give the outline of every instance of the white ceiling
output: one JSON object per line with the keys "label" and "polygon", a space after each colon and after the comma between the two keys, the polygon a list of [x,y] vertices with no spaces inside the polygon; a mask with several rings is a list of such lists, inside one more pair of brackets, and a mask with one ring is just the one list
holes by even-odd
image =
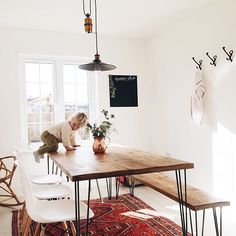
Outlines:
{"label": "white ceiling", "polygon": [[[98,32],[102,34],[108,34],[131,37],[149,37],[162,27],[190,14],[214,0],[97,0],[98,10]],[[5,27],[13,27],[48,30],[54,31],[80,33],[83,32],[83,21],[84,17],[83,13],[82,0],[0,0],[0,26]],[[89,0],[85,0],[86,5],[88,5]],[[94,7],[94,1],[92,0],[92,4]]]}

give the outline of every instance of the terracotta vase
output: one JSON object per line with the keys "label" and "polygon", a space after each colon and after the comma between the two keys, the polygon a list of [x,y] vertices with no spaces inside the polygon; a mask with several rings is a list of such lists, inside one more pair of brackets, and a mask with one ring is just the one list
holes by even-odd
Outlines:
{"label": "terracotta vase", "polygon": [[[94,137],[94,142],[92,148],[93,146],[93,150],[95,154],[101,154],[105,153],[106,150],[110,142],[110,138],[106,137]],[[105,139],[109,140],[107,141],[107,143]]]}

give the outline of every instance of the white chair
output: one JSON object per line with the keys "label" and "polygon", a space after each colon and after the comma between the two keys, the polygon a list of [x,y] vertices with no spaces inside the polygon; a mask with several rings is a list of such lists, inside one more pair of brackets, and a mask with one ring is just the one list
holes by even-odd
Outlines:
{"label": "white chair", "polygon": [[[75,220],[75,201],[66,199],[61,200],[51,201],[40,200],[36,198],[32,190],[32,186],[30,183],[24,170],[19,163],[18,165],[20,171],[22,184],[25,200],[26,205],[26,210],[30,218],[34,221],[39,223],[42,227],[36,227],[36,229],[41,231],[44,235],[45,228],[45,224],[51,223],[71,221]],[[80,219],[87,219],[87,206],[84,202],[80,202]],[[27,224],[27,227],[24,232],[24,235],[28,235],[30,224]],[[89,209],[89,216],[91,217],[94,215],[91,209]]]}
{"label": "white chair", "polygon": [[[32,183],[37,184],[43,184],[41,185],[50,184],[55,184],[62,183],[64,180],[61,176],[53,174],[44,174],[42,175],[30,175],[30,179]],[[23,165],[24,163],[24,161],[20,153],[16,150],[13,153],[13,154],[16,158],[17,161],[21,161]]]}
{"label": "white chair", "polygon": [[[31,175],[26,177],[30,180],[32,187],[32,191],[36,198],[40,199],[41,200],[56,199],[69,198],[72,196],[72,192],[70,188],[68,186],[61,184],[62,180],[62,177],[55,175],[49,175],[45,174],[47,175]],[[25,173],[27,173],[26,169],[27,169],[22,158],[21,157],[18,152],[14,151],[16,152],[13,153],[17,161],[17,164],[20,164],[21,168],[23,168]]]}
{"label": "white chair", "polygon": [[30,181],[35,184],[41,185],[50,184],[48,185],[52,184],[56,184],[61,183],[63,182],[63,178],[60,176],[52,174],[47,174],[43,175],[30,175],[29,178],[30,176]]}
{"label": "white chair", "polygon": [[68,199],[72,197],[72,190],[67,186],[63,184],[45,185],[36,185],[32,184],[31,186],[33,194],[37,199],[42,200],[61,199],[68,198]]}

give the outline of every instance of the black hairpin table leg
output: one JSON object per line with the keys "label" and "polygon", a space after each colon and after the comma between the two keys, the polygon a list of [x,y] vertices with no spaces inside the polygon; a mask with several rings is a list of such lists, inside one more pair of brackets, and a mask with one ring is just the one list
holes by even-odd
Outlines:
{"label": "black hairpin table leg", "polygon": [[181,172],[181,170],[177,170],[175,171],[176,175],[176,179],[178,196],[179,201],[180,213],[181,221],[183,236],[187,236],[188,230],[188,216],[187,218],[188,212],[187,207],[185,203],[186,201],[187,203],[187,182],[186,175],[186,171],[184,168],[183,172],[184,176],[182,181]]}
{"label": "black hairpin table leg", "polygon": [[76,236],[80,236],[80,206],[79,208],[80,204],[79,189],[79,181],[76,181],[75,184],[75,216],[76,232]]}
{"label": "black hairpin table leg", "polygon": [[49,168],[49,155],[47,155],[47,167],[48,175],[50,173],[49,170],[50,166]]}
{"label": "black hairpin table leg", "polygon": [[116,187],[116,199],[118,199],[119,193],[120,184],[119,179],[117,176],[115,179],[116,183],[115,181]]}
{"label": "black hairpin table leg", "polygon": [[90,234],[88,232],[89,222],[89,212],[90,208],[89,210],[90,204],[90,200],[91,186],[91,180],[89,180],[88,187],[88,193],[87,208],[87,212],[86,227],[86,236]]}
{"label": "black hairpin table leg", "polygon": [[108,195],[108,199],[111,200],[112,194],[112,177],[108,177],[110,178],[106,178],[107,191]]}

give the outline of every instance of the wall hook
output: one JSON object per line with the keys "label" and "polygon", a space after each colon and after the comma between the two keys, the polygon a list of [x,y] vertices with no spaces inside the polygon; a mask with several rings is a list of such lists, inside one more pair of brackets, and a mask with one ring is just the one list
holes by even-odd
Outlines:
{"label": "wall hook", "polygon": [[216,66],[216,62],[217,56],[215,56],[217,55],[213,56],[213,58],[209,56],[209,54],[210,53],[206,52],[206,55],[210,58],[212,62],[210,62],[210,64]]}
{"label": "wall hook", "polygon": [[225,49],[225,47],[222,47],[226,54],[227,54],[228,58],[225,59],[228,60],[232,62],[233,61],[232,57],[233,53],[233,50],[230,50],[228,53]]}
{"label": "wall hook", "polygon": [[201,64],[202,66],[202,60],[199,61],[199,63],[196,61],[194,57],[192,57],[192,58],[197,65],[196,68],[202,70]]}

